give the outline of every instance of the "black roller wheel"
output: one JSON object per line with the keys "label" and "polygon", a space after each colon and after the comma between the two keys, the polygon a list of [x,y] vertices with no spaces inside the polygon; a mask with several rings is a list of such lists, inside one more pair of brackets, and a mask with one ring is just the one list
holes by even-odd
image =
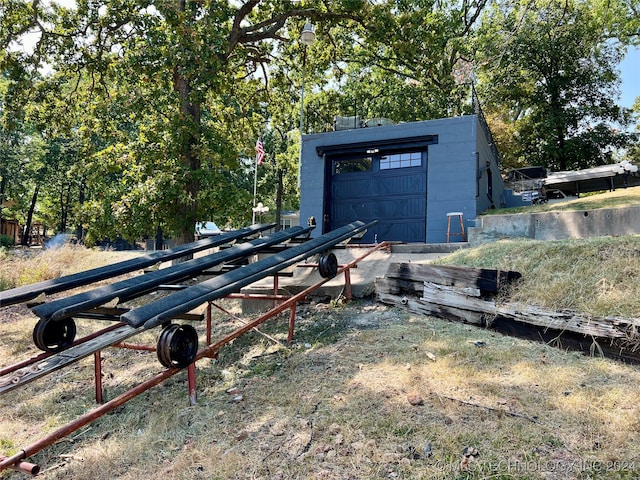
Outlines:
{"label": "black roller wheel", "polygon": [[318,270],[320,274],[323,278],[331,278],[337,275],[338,267],[338,262],[335,254],[331,252],[325,252],[320,255],[318,262]]}
{"label": "black roller wheel", "polygon": [[33,331],[33,340],[35,345],[40,349],[47,352],[56,352],[61,351],[69,347],[74,341],[76,334],[76,326],[73,318],[67,318],[57,321],[46,320],[42,319],[38,321]]}
{"label": "black roller wheel", "polygon": [[168,368],[184,368],[193,362],[197,354],[198,346],[198,336],[195,328],[189,325],[170,324],[163,329],[157,343],[157,355],[159,360],[162,365]]}

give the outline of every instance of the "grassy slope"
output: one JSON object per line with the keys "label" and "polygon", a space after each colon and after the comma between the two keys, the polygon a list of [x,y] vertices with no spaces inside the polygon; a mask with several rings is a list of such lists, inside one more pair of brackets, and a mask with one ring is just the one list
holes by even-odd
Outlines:
{"label": "grassy slope", "polygon": [[[43,479],[134,479],[152,477],[167,479],[373,479],[377,478],[436,479],[628,479],[640,477],[639,419],[640,372],[637,367],[565,351],[360,300],[357,304],[305,305],[298,310],[295,345],[285,345],[287,315],[262,329],[280,341],[277,345],[256,333],[248,334],[221,351],[219,360],[198,363],[198,405],[188,408],[184,373],[32,458],[44,467]],[[513,296],[556,308],[568,307],[601,314],[638,315],[637,255],[640,240],[636,236],[557,242],[507,241],[447,256],[447,262],[522,271],[525,278]],[[29,387],[0,397],[0,453],[9,454],[93,407],[92,362],[85,361],[61,374],[32,383]],[[104,352],[105,386],[108,399],[159,370],[155,355],[112,349]],[[23,307],[0,309],[0,366],[35,353],[29,336],[34,320]],[[481,453],[468,472],[460,469],[461,451],[471,445]],[[220,315],[215,324],[219,335],[239,325],[231,319]],[[137,339],[152,343],[155,335],[150,332]],[[4,478],[25,478],[21,474],[7,473]],[[90,330],[96,326],[84,321],[80,328]],[[422,399],[413,406],[409,400]]]}
{"label": "grassy slope", "polygon": [[625,189],[620,189],[612,192],[588,194],[584,196],[574,198],[570,200],[557,202],[553,201],[548,203],[525,207],[516,207],[505,209],[490,210],[486,214],[496,214],[525,212],[530,213],[537,212],[596,209],[601,208],[616,208],[640,204],[640,187],[633,187]]}

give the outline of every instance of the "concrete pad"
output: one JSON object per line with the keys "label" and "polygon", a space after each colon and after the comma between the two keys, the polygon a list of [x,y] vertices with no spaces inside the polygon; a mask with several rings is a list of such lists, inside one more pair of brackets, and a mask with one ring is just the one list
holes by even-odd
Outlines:
{"label": "concrete pad", "polygon": [[[375,282],[376,278],[385,276],[389,263],[396,262],[429,263],[436,259],[449,254],[449,251],[411,253],[410,249],[403,248],[400,252],[394,252],[393,247],[391,252],[380,250],[374,251],[358,262],[355,268],[350,268],[350,274],[352,293],[353,298],[364,298],[375,294]],[[278,276],[278,293],[286,295],[293,295],[323,280],[316,268],[304,265],[317,263],[318,255],[313,255],[304,263],[294,268],[291,276]],[[314,301],[326,301],[336,299],[345,293],[345,274],[339,274],[314,291],[307,299]],[[331,250],[336,256],[340,266],[348,264],[368,253],[371,249],[366,247],[348,246]],[[242,294],[274,294],[274,281],[272,276],[252,284],[242,289]],[[263,312],[273,307],[273,301],[248,299],[242,301],[242,309],[244,313]],[[460,248],[459,244],[451,250]]]}

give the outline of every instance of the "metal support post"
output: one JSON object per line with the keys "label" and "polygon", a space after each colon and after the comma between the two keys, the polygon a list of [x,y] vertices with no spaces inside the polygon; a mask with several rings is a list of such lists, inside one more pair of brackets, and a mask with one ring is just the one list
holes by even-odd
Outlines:
{"label": "metal support post", "polygon": [[207,302],[206,315],[206,343],[207,345],[211,344],[212,334],[212,306],[211,302]]}
{"label": "metal support post", "polygon": [[197,402],[197,396],[196,375],[196,371],[195,362],[190,364],[187,368],[187,372],[189,395],[189,402],[190,406],[195,406]]}
{"label": "metal support post", "polygon": [[345,281],[345,294],[346,300],[350,302],[352,299],[352,290],[350,274],[350,267],[346,267],[344,271]]}
{"label": "metal support post", "polygon": [[102,376],[101,355],[101,351],[95,351],[94,354],[94,366],[95,388],[95,396],[97,404],[103,404],[103,395]]}
{"label": "metal support post", "polygon": [[295,323],[296,309],[296,307],[297,303],[295,302],[291,305],[289,322],[288,339],[288,343],[291,344],[293,340]]}
{"label": "metal support post", "polygon": [[[277,273],[273,276],[274,280],[274,291],[273,293],[274,297],[277,297],[279,289],[279,277]],[[274,299],[273,304],[274,308],[276,307],[278,303],[276,299]]]}

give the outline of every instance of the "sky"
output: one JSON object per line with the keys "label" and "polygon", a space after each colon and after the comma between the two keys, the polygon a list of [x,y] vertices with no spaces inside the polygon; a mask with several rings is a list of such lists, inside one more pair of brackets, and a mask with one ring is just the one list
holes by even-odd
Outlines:
{"label": "sky", "polygon": [[626,107],[631,107],[637,97],[640,97],[640,48],[637,47],[632,49],[630,48],[620,66],[622,85],[621,87],[622,93],[620,105]]}

